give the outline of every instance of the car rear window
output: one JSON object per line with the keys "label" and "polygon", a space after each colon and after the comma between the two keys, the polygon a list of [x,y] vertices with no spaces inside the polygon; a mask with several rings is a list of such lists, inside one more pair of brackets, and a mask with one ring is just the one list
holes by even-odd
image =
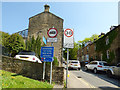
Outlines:
{"label": "car rear window", "polygon": [[108,66],[108,64],[106,63],[101,63],[100,61],[99,65]]}
{"label": "car rear window", "polygon": [[90,64],[97,64],[97,62],[90,62]]}
{"label": "car rear window", "polygon": [[78,62],[70,62],[73,63],[80,63]]}
{"label": "car rear window", "polygon": [[28,51],[24,52],[19,52],[18,55],[35,55],[35,53],[33,52]]}

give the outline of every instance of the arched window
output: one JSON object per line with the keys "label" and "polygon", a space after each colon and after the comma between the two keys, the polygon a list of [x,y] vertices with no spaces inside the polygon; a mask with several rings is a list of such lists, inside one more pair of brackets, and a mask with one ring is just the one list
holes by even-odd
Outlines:
{"label": "arched window", "polygon": [[107,35],[106,40],[106,45],[110,44],[109,43],[109,37]]}
{"label": "arched window", "polygon": [[108,49],[107,51],[107,59],[109,59],[109,53],[110,53]]}

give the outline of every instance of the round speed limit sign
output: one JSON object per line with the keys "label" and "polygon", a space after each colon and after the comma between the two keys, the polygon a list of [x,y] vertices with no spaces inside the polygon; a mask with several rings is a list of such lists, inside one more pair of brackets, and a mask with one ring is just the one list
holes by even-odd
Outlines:
{"label": "round speed limit sign", "polygon": [[69,37],[73,36],[73,30],[69,29],[66,29],[64,32],[65,36]]}

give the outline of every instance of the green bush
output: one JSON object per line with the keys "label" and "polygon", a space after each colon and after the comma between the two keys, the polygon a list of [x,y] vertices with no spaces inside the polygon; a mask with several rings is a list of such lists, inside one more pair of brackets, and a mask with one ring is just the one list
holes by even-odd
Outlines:
{"label": "green bush", "polygon": [[[59,63],[56,57],[53,57],[54,61],[53,62],[53,66],[59,66]],[[45,63],[48,65],[49,65],[52,63],[50,62]]]}
{"label": "green bush", "polygon": [[54,57],[53,65],[55,66],[59,66],[59,63],[56,57]]}

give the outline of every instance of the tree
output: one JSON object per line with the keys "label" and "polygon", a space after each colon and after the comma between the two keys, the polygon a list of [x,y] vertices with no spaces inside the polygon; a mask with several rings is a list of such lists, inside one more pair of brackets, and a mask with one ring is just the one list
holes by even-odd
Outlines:
{"label": "tree", "polygon": [[6,43],[5,47],[7,47],[12,57],[14,57],[19,51],[20,53],[20,51],[25,49],[25,46],[24,41],[22,36],[17,33],[13,33],[15,34],[10,35],[10,37],[8,37],[7,41],[6,39]]}
{"label": "tree", "polygon": [[39,36],[35,39],[33,35],[31,39],[30,37],[28,41],[27,39],[27,44],[26,49],[32,51],[34,51],[37,55],[39,58],[40,56],[41,47],[45,45],[42,45],[41,40],[41,38]]}
{"label": "tree", "polygon": [[6,46],[7,42],[7,39],[11,36],[9,34],[4,32],[0,31],[0,43],[2,46]]}
{"label": "tree", "polygon": [[74,42],[74,48],[72,49],[70,49],[69,55],[70,53],[69,58],[69,59],[73,60],[71,59],[76,60],[77,60],[77,53],[79,48],[78,43]]}
{"label": "tree", "polygon": [[36,48],[35,51],[38,55],[40,58],[40,55],[41,47],[45,45],[42,45],[41,40],[42,39],[38,36],[36,39],[36,43],[35,44]]}
{"label": "tree", "polygon": [[94,34],[89,38],[85,38],[84,40],[80,41],[78,41],[79,48],[84,47],[87,43],[87,42],[91,41],[89,42],[93,42],[99,39],[100,38],[99,35],[95,34]]}
{"label": "tree", "polygon": [[[76,60],[77,59],[77,55],[78,49],[79,48],[78,43],[74,42],[74,48],[73,49],[69,49],[69,59],[72,60]],[[64,53],[64,58],[67,59],[67,49],[65,49],[63,53]]]}

